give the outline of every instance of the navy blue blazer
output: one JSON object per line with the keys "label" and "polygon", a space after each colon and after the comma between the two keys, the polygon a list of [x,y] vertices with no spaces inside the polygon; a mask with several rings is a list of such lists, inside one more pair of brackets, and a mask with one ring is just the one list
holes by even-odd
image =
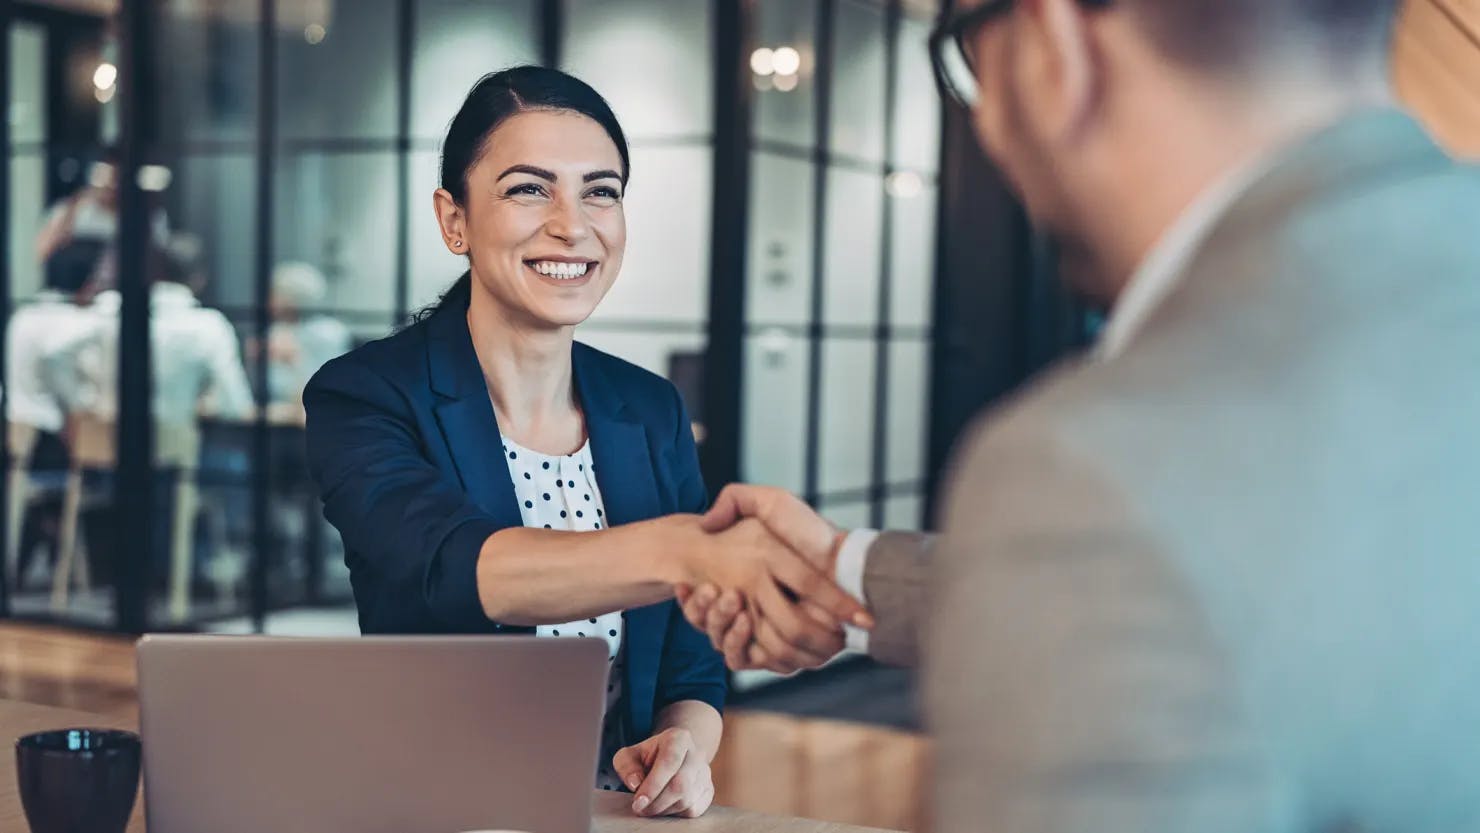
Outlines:
{"label": "navy blue blazer", "polygon": [[[523,525],[496,420],[466,322],[466,302],[452,304],[388,338],[368,344],[322,367],[305,389],[308,462],[323,499],[325,517],[342,535],[362,632],[386,634],[533,634],[533,629],[490,622],[483,611],[476,586],[476,562],[484,540],[499,530]],[[703,512],[708,500],[686,411],[671,382],[578,342],[572,353],[576,389],[585,417],[596,473],[610,525],[634,522],[679,512]],[[628,737],[633,742],[650,736],[655,713],[673,702],[696,699],[721,709],[727,689],[723,658],[686,621],[672,600],[624,613],[627,655],[624,688]]]}

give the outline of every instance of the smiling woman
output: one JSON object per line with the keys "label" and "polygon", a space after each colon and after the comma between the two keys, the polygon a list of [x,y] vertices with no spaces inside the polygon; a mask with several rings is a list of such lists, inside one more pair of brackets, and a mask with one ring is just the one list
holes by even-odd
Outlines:
{"label": "smiling woman", "polygon": [[619,272],[627,238],[622,199],[630,169],[630,157],[623,129],[599,94],[571,76],[537,67],[520,67],[487,76],[475,86],[450,127],[443,149],[442,186],[433,197],[440,228],[449,251],[468,258],[470,269],[438,306],[463,302],[462,288],[471,289],[470,327],[481,322],[508,324],[515,318],[533,326],[570,327],[583,322],[601,301]]}
{"label": "smiling woman", "polygon": [[[324,496],[326,515],[343,535],[363,631],[379,633],[530,633],[545,637],[591,637],[606,641],[611,667],[598,786],[642,791],[633,807],[644,814],[702,814],[713,794],[707,767],[717,748],[725,683],[721,661],[665,600],[679,563],[660,563],[630,543],[646,519],[703,509],[706,499],[683,406],[667,381],[574,342],[574,330],[600,303],[620,271],[626,236],[622,199],[629,168],[626,138],[603,98],[583,82],[554,70],[523,66],[484,77],[469,94],[443,142],[442,184],[432,199],[445,246],[468,259],[468,271],[408,329],[326,365],[305,391],[311,468]],[[693,520],[657,523],[659,541],[699,534]],[[671,772],[647,767],[659,753],[680,763]]]}
{"label": "smiling woman", "polygon": [[[511,316],[524,316],[530,324],[564,328],[582,323],[605,296],[619,271],[626,240],[626,226],[621,199],[625,178],[616,143],[621,136],[580,112],[537,109],[511,115],[490,135],[481,158],[465,176],[467,193],[460,201],[444,186],[434,198],[443,236],[454,253],[466,252],[470,265],[470,279],[476,286],[474,320],[486,312],[506,321]],[[540,158],[540,165],[518,161]]]}
{"label": "smiling woman", "polygon": [[[342,534],[362,630],[368,633],[487,633],[604,639],[611,665],[598,786],[636,791],[632,809],[643,815],[699,815],[712,801],[711,761],[719,743],[726,674],[721,659],[671,602],[674,584],[754,587],[764,604],[784,614],[791,609],[776,582],[795,588],[820,584],[847,617],[859,608],[814,569],[751,524],[710,537],[698,523],[708,501],[687,413],[673,385],[659,377],[574,341],[576,331],[610,290],[621,268],[627,236],[623,200],[631,164],[623,131],[602,96],[572,76],[547,68],[520,67],[488,75],[473,88],[451,125],[443,147],[442,182],[433,199],[443,244],[468,262],[468,271],[410,327],[326,364],[304,391],[309,463],[330,521]],[[842,640],[837,627],[805,622],[820,650]]]}

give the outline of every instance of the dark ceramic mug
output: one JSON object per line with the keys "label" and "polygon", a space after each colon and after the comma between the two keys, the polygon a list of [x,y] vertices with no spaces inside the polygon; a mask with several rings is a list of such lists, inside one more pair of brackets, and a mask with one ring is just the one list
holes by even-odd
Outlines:
{"label": "dark ceramic mug", "polygon": [[123,731],[79,728],[44,732],[21,737],[16,744],[16,761],[19,792],[32,833],[124,833],[137,796],[141,761],[141,742],[136,734]]}

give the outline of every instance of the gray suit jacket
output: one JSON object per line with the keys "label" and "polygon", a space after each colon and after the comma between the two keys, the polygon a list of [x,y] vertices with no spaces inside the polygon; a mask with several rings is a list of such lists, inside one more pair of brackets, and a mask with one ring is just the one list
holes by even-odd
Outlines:
{"label": "gray suit jacket", "polygon": [[1160,833],[1316,833],[1341,830],[1414,833],[1480,831],[1480,173],[1448,160],[1407,117],[1387,112],[1355,117],[1290,151],[1216,226],[1175,289],[1123,354],[1107,362],[1066,365],[981,422],[958,459],[936,557],[907,535],[883,537],[869,557],[864,590],[880,619],[873,645],[886,658],[908,661],[923,643],[929,723],[936,737],[937,829],[943,833]]}

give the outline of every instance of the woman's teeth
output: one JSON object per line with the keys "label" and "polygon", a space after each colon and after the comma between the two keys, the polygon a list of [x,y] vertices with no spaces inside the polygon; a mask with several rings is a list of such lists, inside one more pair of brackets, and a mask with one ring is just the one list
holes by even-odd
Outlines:
{"label": "woman's teeth", "polygon": [[571,263],[567,262],[545,261],[535,261],[530,264],[539,274],[558,279],[573,279],[585,276],[590,265],[588,262]]}

